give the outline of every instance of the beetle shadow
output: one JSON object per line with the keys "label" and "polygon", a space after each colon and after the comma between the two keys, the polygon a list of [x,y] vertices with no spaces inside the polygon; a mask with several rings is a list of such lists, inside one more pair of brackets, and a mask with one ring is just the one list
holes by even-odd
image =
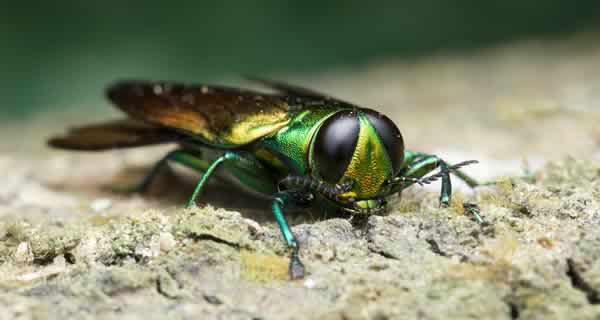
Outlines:
{"label": "beetle shadow", "polygon": [[[198,206],[210,205],[214,207],[239,212],[245,217],[261,223],[275,222],[271,208],[272,201],[266,198],[259,197],[246,192],[241,187],[234,185],[217,175],[207,181],[196,200]],[[172,167],[166,165],[157,175],[142,196],[147,199],[155,200],[165,205],[182,207],[187,203],[202,175],[188,170],[176,170]],[[292,225],[303,223],[312,223],[333,218],[348,218],[339,212],[326,212],[313,205],[308,207],[292,207],[284,209],[287,221]],[[103,186],[105,190],[110,192],[116,186],[132,186],[141,181],[152,167],[137,167],[125,167],[120,171],[109,185]]]}

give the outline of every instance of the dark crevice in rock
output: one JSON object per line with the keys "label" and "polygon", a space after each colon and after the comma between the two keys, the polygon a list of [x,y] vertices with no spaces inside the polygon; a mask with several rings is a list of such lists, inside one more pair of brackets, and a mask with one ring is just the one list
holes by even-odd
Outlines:
{"label": "dark crevice in rock", "polygon": [[485,221],[480,225],[481,235],[491,238],[495,238],[496,236],[496,228],[495,228],[493,223],[486,221]]}
{"label": "dark crevice in rock", "polygon": [[381,256],[387,259],[398,260],[399,260],[397,257],[386,252],[381,250],[376,250],[369,248],[369,251],[373,253]]}
{"label": "dark crevice in rock", "polygon": [[160,279],[156,279],[156,291],[163,296],[169,299],[171,299],[175,298],[175,297],[166,291],[162,286],[161,280]]}
{"label": "dark crevice in rock", "polygon": [[224,303],[217,297],[218,296],[212,295],[204,294],[203,296],[204,300],[210,304],[215,305],[220,305]]}
{"label": "dark crevice in rock", "polygon": [[511,287],[511,290],[509,294],[502,299],[502,300],[506,305],[508,307],[510,319],[516,320],[520,318],[521,313],[524,306],[518,303],[519,302],[519,298],[517,292],[517,288],[514,283]]}
{"label": "dark crevice in rock", "polygon": [[169,299],[175,299],[180,298],[179,291],[183,287],[176,277],[176,275],[165,268],[164,272],[158,274],[156,281],[156,291],[163,296]]}
{"label": "dark crevice in rock", "polygon": [[72,253],[68,252],[64,254],[65,259],[67,263],[71,264],[75,264],[77,262],[75,257]]}
{"label": "dark crevice in rock", "polygon": [[599,292],[595,289],[588,283],[585,280],[577,269],[574,261],[570,258],[566,259],[567,265],[567,270],[566,275],[571,281],[572,286],[576,289],[582,291],[586,295],[587,299],[590,304],[600,304],[600,296]]}
{"label": "dark crevice in rock", "polygon": [[516,303],[512,301],[508,301],[507,304],[509,308],[510,312],[510,315],[511,319],[515,320],[519,319],[520,316],[520,312],[519,307]]}
{"label": "dark crevice in rock", "polygon": [[518,212],[522,214],[522,216],[525,216],[531,219],[532,215],[531,209],[530,209],[528,204],[525,204],[518,207]]}
{"label": "dark crevice in rock", "polygon": [[429,245],[431,251],[436,254],[440,256],[446,257],[448,256],[447,253],[442,250],[441,249],[438,244],[434,239],[426,239],[426,241]]}
{"label": "dark crevice in rock", "polygon": [[212,241],[229,246],[236,249],[240,249],[240,245],[217,237],[213,235],[207,234],[201,234],[197,235],[194,235],[192,238],[196,241],[206,241],[204,240]]}
{"label": "dark crevice in rock", "polygon": [[349,220],[354,229],[358,230],[362,233],[366,233],[369,229],[371,226],[369,222],[368,216],[358,215],[353,215]]}
{"label": "dark crevice in rock", "polygon": [[418,230],[417,228],[416,238],[419,239],[420,239],[420,234],[423,229],[423,224],[422,222],[418,224]]}

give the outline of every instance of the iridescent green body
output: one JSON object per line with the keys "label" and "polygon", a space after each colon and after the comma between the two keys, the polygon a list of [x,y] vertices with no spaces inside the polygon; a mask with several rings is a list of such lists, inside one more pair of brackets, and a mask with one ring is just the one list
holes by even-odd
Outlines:
{"label": "iridescent green body", "polygon": [[343,107],[334,108],[326,107],[314,107],[291,115],[289,124],[262,138],[252,144],[253,153],[261,162],[275,173],[277,182],[288,176],[310,176],[316,179],[321,179],[317,171],[318,165],[314,158],[314,149],[315,137],[325,120],[343,111],[358,113],[360,126],[358,140],[351,160],[348,164],[342,179],[330,183],[343,183],[345,179],[352,179],[354,183],[353,188],[345,192],[338,200],[351,198],[358,199],[370,199],[376,197],[384,197],[387,190],[383,187],[384,183],[394,178],[391,162],[385,153],[384,147],[373,127],[362,113],[363,109]]}
{"label": "iridescent green body", "polygon": [[[380,113],[309,90],[275,82],[260,80],[282,94],[262,94],[245,90],[212,86],[188,86],[167,82],[124,81],[109,88],[107,96],[133,119],[73,129],[67,136],[51,139],[49,143],[55,147],[79,150],[103,150],[114,148],[132,147],[165,142],[176,142],[181,146],[163,158],[135,190],[142,191],[149,185],[160,167],[169,160],[177,162],[204,173],[188,203],[192,205],[206,182],[219,167],[245,187],[272,199],[272,210],[287,244],[292,250],[290,265],[290,277],[297,278],[304,276],[304,267],[300,261],[298,244],[285,219],[282,209],[289,205],[306,204],[342,210],[351,215],[385,214],[386,198],[416,183],[425,184],[441,178],[440,204],[448,206],[451,196],[450,172],[454,173],[473,187],[478,183],[457,169],[475,161],[468,161],[452,166],[436,156],[404,149],[404,142],[399,130],[392,121]],[[439,173],[426,176],[437,168],[441,169]]]}

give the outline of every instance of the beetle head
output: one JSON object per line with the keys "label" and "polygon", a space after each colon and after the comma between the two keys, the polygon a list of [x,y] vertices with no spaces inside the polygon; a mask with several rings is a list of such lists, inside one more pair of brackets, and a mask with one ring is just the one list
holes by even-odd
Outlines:
{"label": "beetle head", "polygon": [[350,187],[336,197],[336,201],[340,203],[348,212],[376,212],[381,210],[384,206],[383,196],[385,196],[386,182],[390,180],[398,173],[404,158],[404,145],[402,137],[396,125],[386,116],[370,109],[340,110],[325,120],[318,130],[311,144],[309,162],[312,176],[333,185],[344,185],[350,183]]}

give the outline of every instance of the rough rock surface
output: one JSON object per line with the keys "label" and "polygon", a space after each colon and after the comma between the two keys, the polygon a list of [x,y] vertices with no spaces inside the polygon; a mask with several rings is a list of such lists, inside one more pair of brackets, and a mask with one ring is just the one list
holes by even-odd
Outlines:
{"label": "rough rock surface", "polygon": [[[42,117],[26,125],[33,129],[22,141],[3,141],[0,161],[0,319],[354,319],[600,319],[600,94],[600,49],[577,39],[559,43],[524,44],[482,52],[468,57],[440,57],[411,64],[388,64],[351,74],[320,80],[331,91],[364,92],[355,99],[368,105],[389,105],[386,112],[400,124],[410,147],[449,156],[450,160],[481,159],[482,164],[471,169],[480,178],[510,174],[513,178],[499,178],[495,186],[469,191],[459,187],[449,208],[438,207],[436,190],[413,190],[391,200],[388,216],[373,216],[363,220],[321,216],[313,211],[290,213],[291,224],[302,248],[301,255],[309,273],[304,281],[287,281],[287,251],[266,202],[251,198],[222,183],[211,184],[195,209],[181,209],[194,184],[181,178],[182,174],[163,174],[147,195],[120,195],[107,191],[105,186],[133,182],[166,148],[85,155],[46,151],[39,146],[50,131],[62,130],[63,125],[50,127]],[[535,170],[535,182],[518,179],[520,160],[527,157]],[[478,224],[467,209],[478,208],[486,221]],[[14,128],[7,125],[3,131],[7,138]]]}

